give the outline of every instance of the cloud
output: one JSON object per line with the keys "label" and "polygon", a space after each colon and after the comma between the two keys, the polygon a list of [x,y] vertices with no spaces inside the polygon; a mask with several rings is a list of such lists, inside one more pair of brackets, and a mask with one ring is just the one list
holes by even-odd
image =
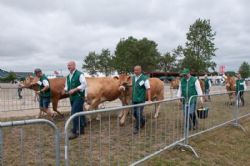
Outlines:
{"label": "cloud", "polygon": [[183,0],[179,0],[172,2],[161,0],[122,0],[118,1],[112,0],[94,0],[90,1],[80,0],[67,1],[57,0],[49,0],[39,1],[27,0],[23,1],[13,0],[0,0],[0,48],[1,68],[8,70],[23,71],[33,71],[34,68],[40,67],[49,73],[50,72],[61,69],[66,72],[66,63],[70,60],[76,60],[79,69],[85,56],[91,51],[99,52],[104,48],[108,48],[113,52],[120,39],[132,36],[139,38],[147,37],[147,38],[155,41],[158,45],[158,50],[162,53],[173,50],[179,45],[184,45],[186,40],[186,34],[190,25],[198,18],[210,19],[212,27],[216,33],[215,43],[218,50],[214,59],[218,65],[224,64],[228,70],[237,70],[243,60],[249,62],[250,58],[249,54],[250,50],[250,29],[249,23],[250,17],[248,10],[250,6],[250,2],[246,0],[220,0],[222,1],[208,0],[203,1],[193,0],[187,1]]}

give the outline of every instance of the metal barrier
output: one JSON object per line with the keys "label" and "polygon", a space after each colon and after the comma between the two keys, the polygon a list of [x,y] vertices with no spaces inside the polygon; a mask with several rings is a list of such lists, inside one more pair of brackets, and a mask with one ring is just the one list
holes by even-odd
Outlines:
{"label": "metal barrier", "polygon": [[[148,159],[165,150],[180,144],[184,139],[184,129],[183,125],[184,118],[182,108],[178,105],[179,100],[184,98],[177,98],[179,99],[166,100],[143,104],[133,105],[123,107],[99,110],[95,111],[85,112],[75,114],[69,118],[65,125],[65,161],[67,166],[72,165],[80,165],[84,163],[84,165],[135,165]],[[145,106],[144,111],[146,122],[145,128],[139,130],[139,134],[134,134],[133,130],[135,122],[131,115],[128,117],[126,125],[121,127],[119,124],[118,111],[126,109],[131,109],[140,106]],[[68,135],[70,125],[73,119],[85,115],[91,116],[100,114],[100,121],[90,121],[83,136],[80,135],[76,140],[68,141]],[[157,107],[159,103],[161,108],[159,117],[155,119],[153,114]]]}
{"label": "metal barrier", "polygon": [[[189,138],[196,136],[223,126],[228,124],[232,124],[234,126],[239,127],[244,131],[246,130],[238,123],[238,119],[245,117],[250,115],[250,110],[245,107],[240,108],[239,105],[239,98],[240,92],[235,96],[234,101],[234,103],[230,103],[229,100],[229,95],[232,94],[234,95],[235,92],[229,92],[225,93],[221,93],[215,94],[210,94],[211,102],[205,102],[203,106],[204,109],[200,109],[200,112],[197,108],[202,107],[199,101],[201,97],[203,98],[208,96],[204,95],[200,96],[192,96],[189,100],[188,104],[188,108],[191,108],[191,109],[187,109],[187,114],[185,115],[187,120],[186,125],[185,139],[184,144],[188,145],[188,142]],[[194,107],[194,114],[191,113],[192,109],[192,107]],[[197,157],[198,157],[197,152],[193,151]],[[240,111],[242,115],[239,115],[238,111]],[[249,96],[250,96],[250,93],[245,94]]]}
{"label": "metal barrier", "polygon": [[[59,131],[55,124],[50,121],[43,119],[30,119],[32,120],[14,121],[4,122],[0,122],[0,165],[24,165],[22,166],[31,165],[53,165],[60,166],[60,138]],[[54,135],[48,135],[49,127],[53,129]],[[39,124],[44,124],[42,126],[37,126]],[[54,137],[54,141],[50,140]],[[44,126],[45,123],[48,127]],[[36,124],[35,128],[33,124]],[[52,159],[54,155],[54,160]]]}
{"label": "metal barrier", "polygon": [[[38,109],[39,107],[38,97],[36,97],[35,93],[33,90],[27,89],[22,89],[22,91],[20,92],[18,92],[18,88],[1,88],[0,91],[0,112],[7,111],[14,111],[25,110]],[[59,107],[69,107],[70,105],[69,100],[67,99],[63,99],[59,101],[58,106]]]}

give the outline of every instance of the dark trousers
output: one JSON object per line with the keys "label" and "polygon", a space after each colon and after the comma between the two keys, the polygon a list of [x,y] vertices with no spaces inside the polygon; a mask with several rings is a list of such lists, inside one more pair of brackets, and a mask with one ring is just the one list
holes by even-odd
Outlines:
{"label": "dark trousers", "polygon": [[21,96],[22,88],[18,88],[18,95],[19,99],[22,99],[22,94]]}
{"label": "dark trousers", "polygon": [[[72,131],[73,133],[77,133],[77,131],[81,132],[84,128],[85,124],[85,116],[78,116],[80,117],[75,117],[73,120],[73,127]],[[71,115],[72,115],[79,112],[83,112],[83,108],[84,100],[81,98],[77,99],[76,99],[72,101],[70,101],[71,105]]]}
{"label": "dark trousers", "polygon": [[[143,115],[144,106],[139,106],[137,107],[133,107],[133,114],[136,120],[135,128],[138,129],[142,127],[145,123],[145,119]],[[135,102],[131,102],[134,104],[140,104],[142,103]]]}
{"label": "dark trousers", "polygon": [[190,104],[190,109],[187,103],[186,105],[186,109],[183,111],[187,111],[185,112],[188,113],[188,108],[189,110],[189,116],[186,116],[187,120],[186,118],[186,129],[187,127],[187,123],[189,123],[189,129],[197,127],[198,123],[198,121],[196,117],[196,111],[195,113],[196,106],[196,102]]}
{"label": "dark trousers", "polygon": [[242,106],[244,106],[244,102],[245,104],[244,99],[244,93],[245,92],[241,91],[239,93],[239,99],[237,100],[241,100]]}

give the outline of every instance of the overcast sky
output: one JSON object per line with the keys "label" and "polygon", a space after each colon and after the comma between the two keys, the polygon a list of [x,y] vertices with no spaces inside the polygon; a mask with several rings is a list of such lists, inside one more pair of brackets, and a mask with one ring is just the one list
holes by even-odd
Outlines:
{"label": "overcast sky", "polygon": [[63,70],[65,75],[67,71],[66,66],[67,61],[72,60],[76,61],[80,70],[84,57],[91,51],[99,52],[103,48],[108,48],[113,52],[120,39],[132,36],[140,39],[145,37],[158,43],[158,49],[162,54],[167,51],[171,51],[179,45],[184,45],[189,26],[194,23],[196,19],[200,18],[205,19],[210,19],[213,30],[217,33],[215,43],[217,48],[215,61],[218,65],[226,65],[226,70],[237,70],[243,61],[250,63],[250,0],[174,0],[174,1],[162,0],[66,0],[0,0],[0,59],[1,57],[0,69],[19,71],[33,71],[35,67],[40,67],[48,74],[55,70]]}

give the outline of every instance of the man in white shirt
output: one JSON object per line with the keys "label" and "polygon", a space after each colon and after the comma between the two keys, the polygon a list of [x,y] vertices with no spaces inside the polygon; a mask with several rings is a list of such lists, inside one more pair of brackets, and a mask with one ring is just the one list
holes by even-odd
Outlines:
{"label": "man in white shirt", "polygon": [[[66,93],[68,93],[70,97],[71,109],[71,115],[72,115],[78,112],[82,112],[83,111],[83,107],[85,94],[85,89],[87,88],[87,84],[86,80],[84,76],[81,72],[76,69],[76,64],[74,61],[70,61],[67,65],[68,69],[70,73],[69,74],[67,77],[65,87],[64,89]],[[73,127],[69,136],[69,139],[73,139],[77,138],[80,134],[84,134],[85,118],[85,116],[81,116],[73,119]],[[80,125],[79,123],[79,119],[80,118]]]}
{"label": "man in white shirt", "polygon": [[[141,66],[135,66],[134,69],[134,74],[135,74],[132,78],[132,104],[140,104],[145,102],[146,100],[146,93],[147,95],[148,101],[151,101],[151,96],[150,85],[148,77],[146,75],[142,74],[142,71]],[[134,107],[133,110],[133,114],[136,120],[136,123],[134,127],[134,132],[132,133],[137,134],[139,131],[139,129],[144,127],[145,123],[145,119],[143,115],[143,111],[144,107],[142,106],[138,107]]]}
{"label": "man in white shirt", "polygon": [[[183,106],[183,110],[189,111],[189,127],[190,130],[192,126],[194,130],[195,129],[196,129],[198,124],[197,124],[198,122],[196,118],[196,112],[195,114],[196,106],[196,102],[197,98],[195,97],[192,98],[190,102],[190,106],[188,106],[188,103],[192,95],[193,96],[198,95],[202,95],[202,92],[200,84],[198,79],[192,76],[191,77],[190,70],[188,69],[184,69],[181,73],[181,74],[183,77],[180,82],[179,87],[177,94],[177,98],[184,97]],[[200,100],[203,106],[203,100],[201,96],[200,99]],[[186,117],[187,118],[188,118],[188,116]],[[186,126],[187,128],[187,123]]]}

